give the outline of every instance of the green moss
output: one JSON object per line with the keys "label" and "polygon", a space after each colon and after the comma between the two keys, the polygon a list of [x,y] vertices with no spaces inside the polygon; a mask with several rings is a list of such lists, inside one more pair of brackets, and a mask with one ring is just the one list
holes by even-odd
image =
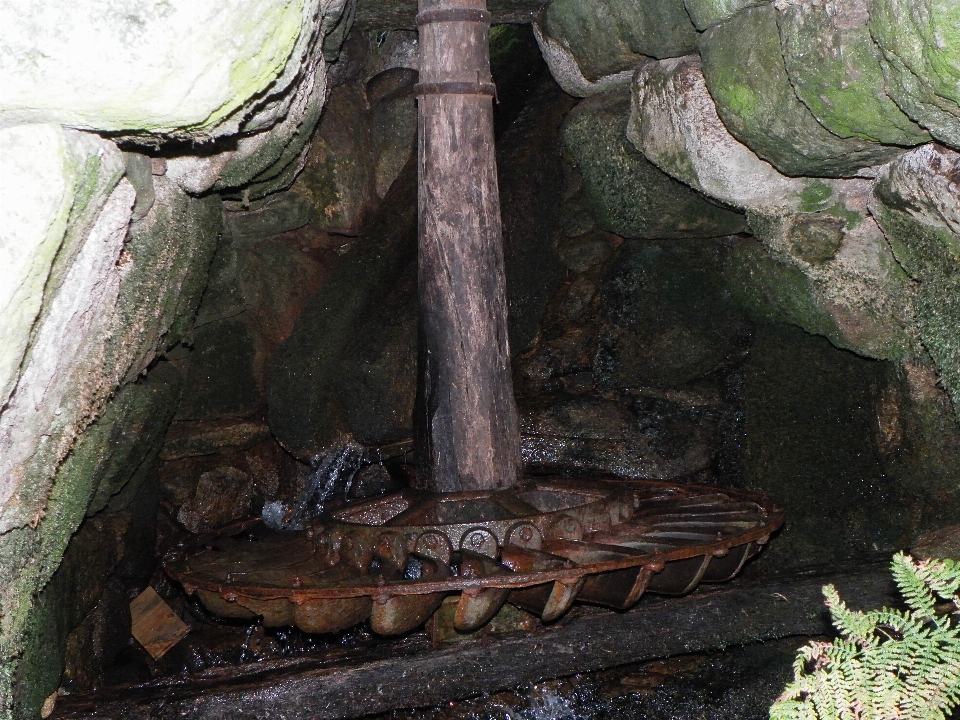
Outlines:
{"label": "green moss", "polygon": [[816,212],[824,209],[824,205],[831,197],[833,193],[832,187],[821,181],[817,180],[808,180],[803,190],[800,194],[800,210],[804,212]]}
{"label": "green moss", "polygon": [[731,83],[724,87],[722,94],[731,110],[748,122],[757,116],[757,112],[760,105],[760,101],[756,93],[748,86]]}
{"label": "green moss", "polygon": [[714,204],[692,189],[674,179],[648,161],[626,138],[626,128],[630,111],[630,93],[613,92],[587,99],[568,115],[561,131],[562,140],[568,153],[575,161],[582,175],[587,196],[602,228],[629,238],[655,238],[660,239],[718,237],[743,230],[743,216]]}
{"label": "green moss", "polygon": [[822,125],[840,137],[858,137],[868,141],[902,145],[914,145],[929,141],[929,135],[906,116],[886,94],[880,54],[867,29],[865,16],[857,16],[854,8],[848,15],[846,7],[842,4],[831,10],[821,4],[793,4],[778,13],[778,23],[786,68],[796,93]]}
{"label": "green moss", "polygon": [[845,230],[850,231],[857,227],[864,219],[862,214],[853,210],[849,210],[841,203],[837,203],[832,206],[823,210],[824,213],[837,217],[845,221]]}
{"label": "green moss", "polygon": [[0,537],[0,558],[6,564],[19,559],[19,564],[2,568],[3,575],[12,579],[0,592],[4,607],[11,607],[13,611],[4,613],[0,646],[0,661],[11,664],[22,648],[34,648],[25,655],[25,663],[17,669],[18,703],[26,717],[35,716],[41,701],[58,686],[62,663],[62,648],[49,638],[64,638],[69,627],[64,628],[59,609],[72,607],[73,599],[48,592],[48,600],[36,605],[35,596],[51,581],[74,533],[91,507],[91,498],[100,498],[92,508],[103,507],[112,495],[121,489],[147,457],[158,452],[165,431],[179,398],[179,374],[162,365],[157,374],[140,383],[124,387],[106,407],[100,419],[90,426],[63,463],[55,479],[43,520],[36,529],[23,529],[19,534]]}
{"label": "green moss", "polygon": [[797,268],[776,260],[758,243],[750,241],[739,245],[731,254],[724,271],[725,278],[737,303],[754,319],[765,322],[783,322],[798,326],[811,333],[839,340],[840,332],[831,316],[821,307],[811,280]]}

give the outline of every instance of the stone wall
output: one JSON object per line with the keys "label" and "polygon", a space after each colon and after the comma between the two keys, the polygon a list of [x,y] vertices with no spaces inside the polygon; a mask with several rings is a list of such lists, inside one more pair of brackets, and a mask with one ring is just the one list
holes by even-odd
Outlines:
{"label": "stone wall", "polygon": [[[347,34],[356,13],[366,28],[411,27],[414,3],[296,0],[127,6],[79,1],[68,8],[0,6],[0,572],[0,716],[34,717],[63,681],[95,687],[96,671],[71,662],[80,653],[110,655],[129,595],[147,583],[158,516],[182,533],[253,510],[259,498],[293,493],[305,470],[277,444],[305,460],[347,437],[378,445],[406,439],[415,381],[413,240],[416,35],[405,30]],[[604,0],[592,3],[555,0],[536,19],[534,32],[551,73],[570,97],[532,81],[500,139],[504,216],[515,368],[525,412],[526,453],[542,463],[669,478],[703,471],[715,460],[716,438],[732,415],[716,388],[698,381],[739,358],[752,320],[791,324],[882,365],[829,358],[876,408],[857,408],[856,426],[880,455],[862,463],[864,477],[894,473],[903,487],[857,485],[855,462],[841,490],[861,512],[835,545],[898,547],[907,541],[892,535],[872,540],[872,523],[907,491],[922,495],[928,525],[951,521],[942,509],[959,506],[960,445],[960,14],[950,0]],[[773,382],[782,414],[799,428],[852,402],[796,404],[783,388],[810,387],[779,356],[795,345],[791,363],[828,356],[829,346],[772,331],[761,337],[743,397],[763,427],[746,442],[744,482],[757,488],[776,474],[782,494],[803,511],[804,494],[833,487],[803,462],[774,462],[763,452],[771,443],[800,442],[790,428],[765,422]],[[512,32],[497,31],[494,58],[508,68],[525,57]],[[537,3],[507,0],[490,4],[499,19],[529,22]],[[543,440],[565,432],[591,437],[566,455]],[[792,563],[822,535],[809,513]],[[885,526],[893,534],[915,522],[894,518]]]}
{"label": "stone wall", "polygon": [[[327,95],[327,61],[334,59],[353,13],[346,0],[271,0],[206,4],[174,1],[161,6],[77,3],[0,6],[0,229],[0,479],[0,717],[34,717],[46,697],[59,686],[67,634],[97,608],[127,606],[107,598],[141,590],[144,547],[150,568],[156,507],[156,461],[163,435],[179,401],[184,378],[165,355],[193,337],[194,320],[223,227],[222,195],[239,194],[246,203],[289,185],[305,160],[304,151]],[[73,558],[59,569],[68,542],[80,526]]]}

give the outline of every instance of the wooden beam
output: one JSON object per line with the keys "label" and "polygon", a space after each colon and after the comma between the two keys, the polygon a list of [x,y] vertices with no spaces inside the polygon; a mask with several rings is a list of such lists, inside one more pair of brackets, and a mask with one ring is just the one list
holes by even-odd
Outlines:
{"label": "wooden beam", "polygon": [[335,661],[309,657],[211,670],[187,681],[179,678],[131,689],[98,692],[87,696],[62,698],[54,717],[108,720],[210,720],[280,718],[295,720],[354,717],[399,708],[422,707],[520,686],[526,683],[691,652],[711,650],[788,636],[826,634],[832,631],[821,593],[822,585],[833,582],[852,609],[863,609],[894,605],[898,600],[886,565],[827,575],[749,583],[736,582],[708,588],[679,599],[649,599],[625,614],[583,608],[577,617],[571,617],[533,634],[434,649],[421,637],[382,646],[362,657],[347,655]]}
{"label": "wooden beam", "polygon": [[420,487],[441,492],[499,489],[516,485],[520,463],[518,416],[513,393],[507,332],[507,313],[499,197],[496,173],[492,102],[495,90],[491,80],[488,41],[489,19],[484,0],[420,0],[418,22],[420,31],[419,136],[419,383],[414,418],[418,450],[418,475]]}

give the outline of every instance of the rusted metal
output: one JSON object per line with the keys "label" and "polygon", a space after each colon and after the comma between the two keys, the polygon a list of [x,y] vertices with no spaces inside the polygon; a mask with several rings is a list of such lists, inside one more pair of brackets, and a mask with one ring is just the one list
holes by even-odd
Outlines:
{"label": "rusted metal", "polygon": [[376,634],[402,634],[422,625],[448,595],[459,593],[454,625],[461,632],[473,631],[488,622],[506,602],[538,615],[545,623],[558,619],[577,600],[619,609],[631,607],[646,592],[678,595],[690,592],[700,583],[730,580],[783,523],[783,513],[768,498],[740,491],[646,481],[545,479],[528,481],[511,490],[442,494],[409,490],[342,508],[300,533],[270,531],[257,521],[235,524],[218,535],[200,538],[194,546],[177,548],[165,558],[165,570],[216,615],[250,620],[260,616],[266,626],[296,625],[307,632],[336,632],[367,620]]}

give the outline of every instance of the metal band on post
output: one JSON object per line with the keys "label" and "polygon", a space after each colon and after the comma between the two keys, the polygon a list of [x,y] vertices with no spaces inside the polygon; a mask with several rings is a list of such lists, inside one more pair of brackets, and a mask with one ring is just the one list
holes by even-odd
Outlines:
{"label": "metal band on post", "polygon": [[447,7],[424,10],[418,13],[416,20],[418,26],[434,23],[445,22],[472,22],[490,24],[492,16],[488,11],[476,8]]}

